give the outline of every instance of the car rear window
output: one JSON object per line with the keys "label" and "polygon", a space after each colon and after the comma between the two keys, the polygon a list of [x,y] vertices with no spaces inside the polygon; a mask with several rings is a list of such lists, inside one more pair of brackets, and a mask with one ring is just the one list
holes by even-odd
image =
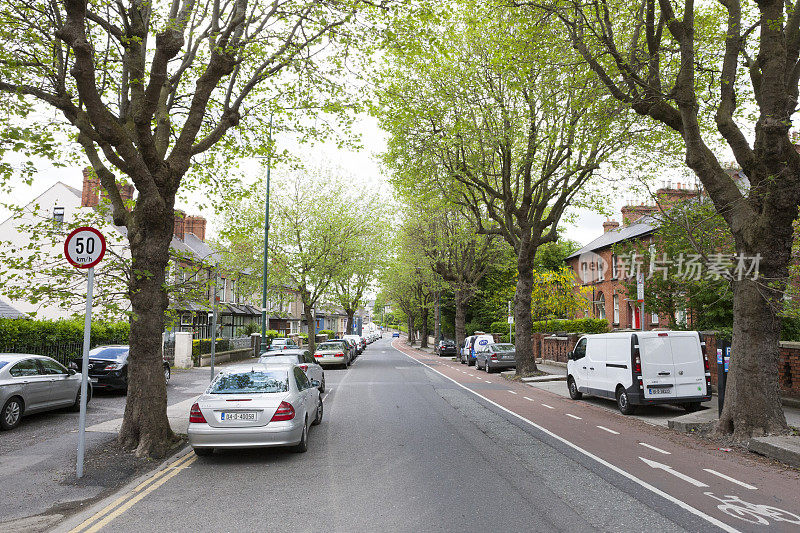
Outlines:
{"label": "car rear window", "polygon": [[325,342],[327,343],[323,343],[319,344],[317,349],[321,351],[335,350],[339,350],[343,348],[342,343],[334,342]]}
{"label": "car rear window", "polygon": [[1,369],[6,365],[8,364],[8,361],[0,361],[0,369]]}
{"label": "car rear window", "polygon": [[260,371],[240,372],[220,375],[212,384],[208,392],[214,394],[270,393],[289,392],[289,387],[288,374],[286,370],[280,371]]}
{"label": "car rear window", "polygon": [[493,351],[502,352],[510,352],[515,350],[515,346],[513,344],[507,343],[499,343],[497,344],[493,344],[491,347],[495,350]]}
{"label": "car rear window", "polygon": [[123,347],[117,347],[95,348],[89,352],[90,357],[98,359],[105,359],[114,360],[119,359],[125,356],[129,350],[127,346]]}
{"label": "car rear window", "polygon": [[297,364],[299,357],[296,355],[265,355],[267,356],[262,356],[259,360],[260,363],[271,364],[279,363],[290,364]]}

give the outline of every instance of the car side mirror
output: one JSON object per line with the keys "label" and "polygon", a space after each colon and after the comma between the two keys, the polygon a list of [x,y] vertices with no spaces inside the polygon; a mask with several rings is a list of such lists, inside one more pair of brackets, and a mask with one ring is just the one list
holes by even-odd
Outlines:
{"label": "car side mirror", "polygon": [[77,373],[75,369],[71,368],[69,368],[68,371],[69,375],[75,375]]}
{"label": "car side mirror", "polygon": [[570,360],[574,359],[574,353],[573,351],[569,351],[567,355],[568,360]]}
{"label": "car side mirror", "polygon": [[312,379],[311,381],[310,379],[311,388],[317,388],[320,386],[320,382],[317,380]]}

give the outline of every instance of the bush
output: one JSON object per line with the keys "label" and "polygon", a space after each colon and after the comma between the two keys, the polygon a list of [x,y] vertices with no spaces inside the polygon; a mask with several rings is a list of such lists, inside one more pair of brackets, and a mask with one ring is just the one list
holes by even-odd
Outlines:
{"label": "bush", "polygon": [[[211,350],[211,339],[196,339],[192,341],[192,355],[196,358],[202,355],[210,354]],[[217,338],[216,343],[215,352],[221,352],[231,350],[231,344],[229,339]]]}
{"label": "bush", "polygon": [[[29,346],[58,343],[83,343],[84,319],[52,320],[33,320],[0,318],[0,347]],[[90,344],[94,346],[109,344],[127,344],[130,332],[130,323],[126,321],[117,322],[93,321],[91,325]]]}
{"label": "bush", "polygon": [[335,337],[335,332],[331,330],[323,329],[318,332],[317,335],[327,335],[327,338],[330,339]]}
{"label": "bush", "polygon": [[502,321],[499,321],[491,323],[490,328],[490,333],[497,333],[506,335],[506,339],[510,331],[510,325],[506,322]]}
{"label": "bush", "polygon": [[547,333],[557,332],[576,333],[604,333],[609,331],[608,321],[604,319],[583,318],[571,320],[567,319],[559,319],[533,322],[533,331]]}
{"label": "bush", "polygon": [[260,333],[261,329],[260,325],[254,321],[250,321],[236,329],[239,336],[249,336],[255,333]]}

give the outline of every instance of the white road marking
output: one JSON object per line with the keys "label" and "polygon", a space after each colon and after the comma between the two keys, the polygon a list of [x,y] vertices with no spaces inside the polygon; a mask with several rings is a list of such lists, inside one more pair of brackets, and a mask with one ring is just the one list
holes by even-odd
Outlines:
{"label": "white road marking", "polygon": [[488,380],[483,380],[487,383],[492,383],[492,382]]}
{"label": "white road marking", "polygon": [[726,480],[739,485],[745,488],[752,490],[757,490],[757,487],[740,481],[718,472],[712,469],[705,468],[703,470],[719,477]]}
{"label": "white road marking", "polygon": [[510,390],[508,392],[512,394],[516,394],[515,395],[518,393]]}
{"label": "white road marking", "polygon": [[549,409],[553,409],[555,408],[547,404],[542,403],[541,405]]}
{"label": "white road marking", "polygon": [[699,517],[729,533],[740,533],[738,530],[726,523],[703,512],[674,496],[652,485],[619,467],[584,449],[565,438],[511,410],[487,398],[476,391],[471,389],[400,350],[395,348],[405,356],[439,374],[463,389],[467,392],[475,395],[492,405],[512,416],[527,423],[536,429],[604,466],[634,482],[655,494],[660,496]]}
{"label": "white road marking", "polygon": [[666,451],[646,443],[640,442],[639,444],[643,446],[658,452],[666,455],[670,455],[672,453],[667,451]]}
{"label": "white road marking", "polygon": [[566,413],[566,416],[568,416],[574,419],[581,420],[582,420],[582,418],[572,414]]}
{"label": "white road marking", "polygon": [[670,466],[640,457],[639,458],[649,466],[653,468],[662,470],[667,472],[697,487],[708,487],[708,485],[704,483],[672,469]]}
{"label": "white road marking", "polygon": [[531,401],[535,401],[534,400],[528,397],[524,397],[524,399]]}
{"label": "white road marking", "polygon": [[620,433],[614,430],[607,428],[603,426],[598,425],[596,427],[612,434],[619,435]]}

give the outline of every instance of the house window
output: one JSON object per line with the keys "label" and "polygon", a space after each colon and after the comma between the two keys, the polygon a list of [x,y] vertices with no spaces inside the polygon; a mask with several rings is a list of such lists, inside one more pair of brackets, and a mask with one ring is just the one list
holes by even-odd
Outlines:
{"label": "house window", "polygon": [[600,281],[604,281],[604,272],[603,265],[604,267],[604,262],[603,260],[599,258],[596,263],[597,272],[596,279]]}
{"label": "house window", "polygon": [[605,298],[602,292],[598,294],[598,299],[596,303],[597,307],[597,314],[598,318],[604,319],[606,318],[605,305]]}
{"label": "house window", "polygon": [[181,325],[184,326],[191,326],[192,324],[192,314],[190,313],[182,313],[181,316]]}
{"label": "house window", "polygon": [[612,266],[612,279],[617,279],[618,277],[617,255],[616,254],[612,254],[611,258]]}
{"label": "house window", "polygon": [[53,210],[53,220],[56,224],[60,224],[64,222],[64,207],[54,207]]}
{"label": "house window", "polygon": [[588,263],[584,262],[581,265],[581,277],[583,284],[588,283],[587,268],[587,264]]}
{"label": "house window", "polygon": [[231,301],[234,303],[238,303],[238,298],[236,292],[236,280],[231,278],[230,282],[231,288],[230,286],[231,294]]}
{"label": "house window", "polygon": [[613,320],[615,324],[619,324],[620,318],[619,295],[615,294],[613,297]]}
{"label": "house window", "polygon": [[655,324],[659,323],[659,317],[658,313],[652,313],[651,316],[651,323]]}
{"label": "house window", "polygon": [[675,313],[675,317],[676,323],[682,326],[686,326],[686,310],[684,309],[678,309]]}

